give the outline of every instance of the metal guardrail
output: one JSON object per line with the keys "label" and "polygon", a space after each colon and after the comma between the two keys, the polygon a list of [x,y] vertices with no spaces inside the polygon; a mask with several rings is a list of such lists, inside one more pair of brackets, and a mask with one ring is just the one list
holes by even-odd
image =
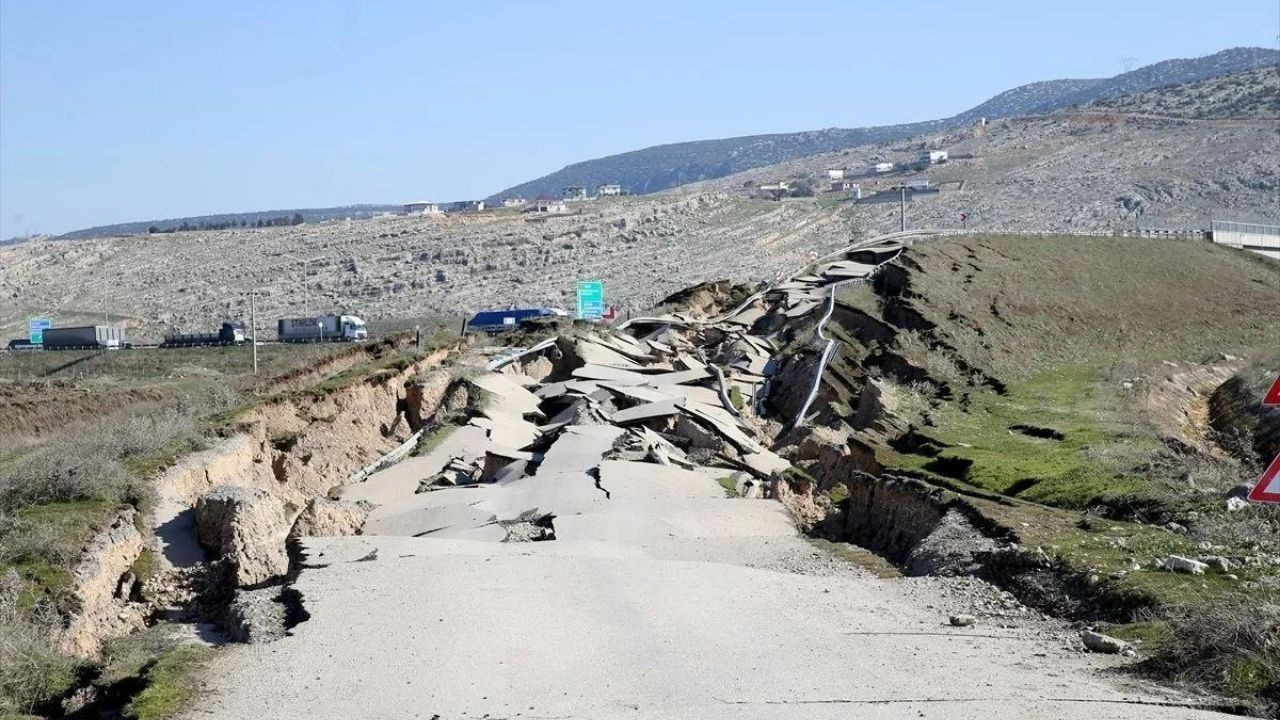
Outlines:
{"label": "metal guardrail", "polygon": [[555,344],[557,338],[553,337],[540,342],[529,348],[501,355],[490,361],[486,366],[488,370],[494,371],[518,359],[541,351]]}
{"label": "metal guardrail", "polygon": [[346,484],[361,482],[374,473],[401,460],[414,449],[422,436],[424,430],[420,429],[414,433],[403,443],[377,460],[362,468],[347,479]]}

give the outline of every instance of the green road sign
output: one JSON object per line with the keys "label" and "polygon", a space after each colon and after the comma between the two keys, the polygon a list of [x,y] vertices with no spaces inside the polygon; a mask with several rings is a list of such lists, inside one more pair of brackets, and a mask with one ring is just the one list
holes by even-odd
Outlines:
{"label": "green road sign", "polygon": [[577,286],[577,315],[578,319],[596,320],[601,318],[604,312],[604,305],[603,282],[598,280],[578,281]]}
{"label": "green road sign", "polygon": [[51,328],[51,322],[49,318],[31,318],[28,325],[29,333],[29,342],[32,344],[43,344],[43,331],[47,329]]}

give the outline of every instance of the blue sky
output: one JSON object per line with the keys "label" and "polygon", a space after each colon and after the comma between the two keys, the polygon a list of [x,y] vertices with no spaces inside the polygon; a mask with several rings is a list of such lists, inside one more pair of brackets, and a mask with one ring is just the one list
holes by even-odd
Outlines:
{"label": "blue sky", "polygon": [[1112,76],[1128,57],[1142,64],[1245,45],[1275,47],[1280,27],[1278,0],[1107,2],[801,2],[738,0],[600,2],[358,2],[354,0],[179,2],[0,0],[0,237],[124,221],[225,212],[375,202],[480,197],[577,161],[665,142],[761,133],[914,121],[952,115],[1012,86],[1048,78]]}

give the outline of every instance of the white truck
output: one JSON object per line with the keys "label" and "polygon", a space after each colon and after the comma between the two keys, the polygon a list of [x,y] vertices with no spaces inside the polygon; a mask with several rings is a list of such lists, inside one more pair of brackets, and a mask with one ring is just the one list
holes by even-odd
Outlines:
{"label": "white truck", "polygon": [[282,318],[278,320],[278,341],[285,342],[357,341],[368,339],[368,333],[366,323],[362,318],[351,315],[325,315],[312,317]]}

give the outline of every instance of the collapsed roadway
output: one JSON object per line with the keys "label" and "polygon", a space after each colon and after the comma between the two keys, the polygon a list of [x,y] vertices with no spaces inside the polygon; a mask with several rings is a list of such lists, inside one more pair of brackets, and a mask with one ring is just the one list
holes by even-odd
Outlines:
{"label": "collapsed roadway", "polygon": [[1037,616],[997,626],[953,627],[947,618],[990,589],[968,578],[883,578],[819,551],[799,533],[783,506],[768,497],[791,463],[770,450],[773,437],[803,422],[806,402],[797,417],[772,419],[758,415],[779,347],[771,335],[785,323],[823,316],[838,283],[866,280],[901,247],[880,238],[826,259],[711,319],[680,315],[638,319],[612,331],[558,337],[519,353],[470,358],[468,411],[454,423],[438,427],[419,453],[341,488],[341,498],[373,505],[360,536],[303,538],[305,565],[292,584],[310,614],[287,638],[222,654],[191,716],[211,718],[275,717],[448,718],[513,717],[602,718],[1182,718],[1218,716],[1177,694],[1099,673],[1118,659],[1079,653],[1064,644],[1064,627]]}

